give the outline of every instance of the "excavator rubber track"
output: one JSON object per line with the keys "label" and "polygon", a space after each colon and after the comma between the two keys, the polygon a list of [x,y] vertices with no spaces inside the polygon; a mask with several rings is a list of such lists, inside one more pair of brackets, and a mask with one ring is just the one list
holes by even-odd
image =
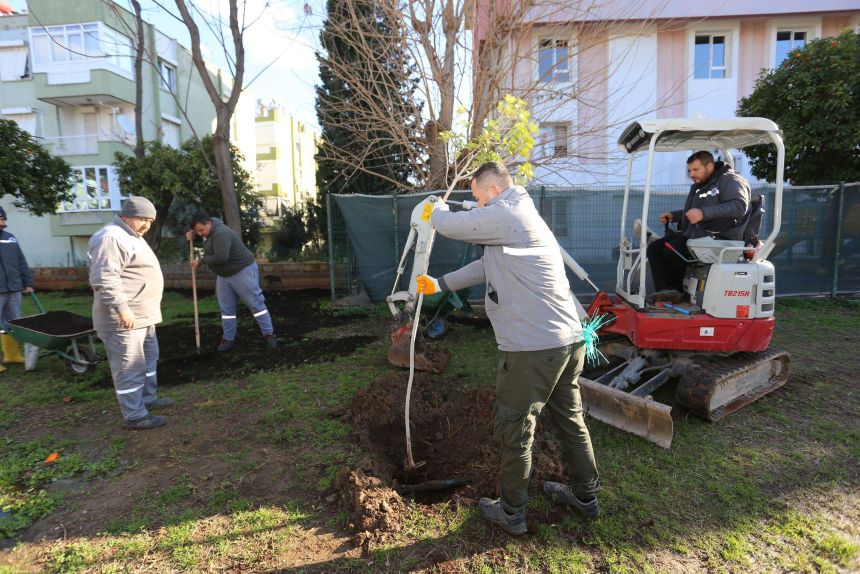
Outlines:
{"label": "excavator rubber track", "polygon": [[782,386],[787,382],[790,371],[790,358],[787,352],[776,350],[768,350],[757,353],[739,353],[725,357],[696,358],[694,364],[678,382],[676,394],[676,405],[695,415],[710,421],[716,421]]}

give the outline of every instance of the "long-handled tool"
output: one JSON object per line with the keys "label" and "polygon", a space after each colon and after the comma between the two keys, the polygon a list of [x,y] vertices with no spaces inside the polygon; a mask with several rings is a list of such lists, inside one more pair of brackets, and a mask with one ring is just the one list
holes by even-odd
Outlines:
{"label": "long-handled tool", "polygon": [[198,307],[196,281],[196,270],[194,264],[194,257],[193,238],[189,240],[189,246],[190,250],[189,255],[189,261],[191,266],[192,280],[193,307],[194,311],[195,334],[196,350],[198,354],[201,352],[201,348],[199,322]]}

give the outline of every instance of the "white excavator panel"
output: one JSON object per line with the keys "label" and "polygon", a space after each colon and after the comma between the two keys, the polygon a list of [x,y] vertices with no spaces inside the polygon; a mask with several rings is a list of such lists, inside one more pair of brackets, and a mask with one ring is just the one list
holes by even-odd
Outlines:
{"label": "white excavator panel", "polygon": [[711,265],[708,272],[701,306],[704,311],[713,317],[722,318],[753,319],[768,317],[774,315],[775,289],[775,274],[774,267],[768,260],[755,263],[732,263]]}

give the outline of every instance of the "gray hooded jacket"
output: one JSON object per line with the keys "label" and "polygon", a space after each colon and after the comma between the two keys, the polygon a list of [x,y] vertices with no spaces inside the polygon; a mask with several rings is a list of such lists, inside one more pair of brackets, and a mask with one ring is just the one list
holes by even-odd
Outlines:
{"label": "gray hooded jacket", "polygon": [[566,275],[557,240],[539,214],[525,189],[516,185],[506,190],[481,208],[453,213],[443,203],[432,212],[431,221],[438,232],[450,238],[484,245],[484,257],[440,278],[440,288],[454,291],[485,282],[487,293],[485,298],[486,312],[492,323],[499,349],[510,352],[546,350],[576,343],[584,338]]}
{"label": "gray hooded jacket", "polygon": [[88,243],[88,254],[90,265],[89,281],[94,291],[93,314],[94,328],[98,331],[120,331],[127,330],[119,326],[119,312],[130,310],[135,315],[134,329],[150,326],[162,322],[160,306],[164,285],[160,264],[156,256],[144,239],[136,235],[120,217],[116,216],[112,221],[94,234]]}

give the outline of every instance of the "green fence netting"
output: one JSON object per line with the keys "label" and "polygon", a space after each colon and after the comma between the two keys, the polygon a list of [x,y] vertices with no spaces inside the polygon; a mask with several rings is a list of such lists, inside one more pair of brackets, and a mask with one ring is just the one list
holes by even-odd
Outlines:
{"label": "green fence netting", "polygon": [[[860,292],[860,183],[786,187],[784,191],[781,224],[775,247],[769,259],[777,268],[777,290],[779,295],[810,295]],[[402,195],[329,195],[329,244],[332,296],[337,299],[363,291],[374,301],[383,301],[392,290],[397,267],[408,232],[412,209],[431,192]],[[624,191],[622,186],[528,189],[536,206],[562,246],[577,260],[599,287],[610,292],[614,290]],[[437,236],[428,273],[438,276],[482,255],[479,247]],[[658,219],[660,213],[681,208],[689,188],[683,185],[651,187],[648,226],[659,235],[664,231]],[[764,195],[765,214],[760,235],[765,238],[774,227],[774,186],[755,187],[752,193]],[[627,233],[629,237],[633,220],[641,217],[643,193],[641,187],[632,190],[627,212]],[[573,291],[585,301],[592,292],[590,287],[569,274]],[[454,200],[472,199],[468,191],[454,191],[450,197]],[[482,298],[483,289],[474,289],[471,297]],[[410,273],[412,257],[407,260],[405,277]],[[403,279],[397,289],[406,288]]]}

